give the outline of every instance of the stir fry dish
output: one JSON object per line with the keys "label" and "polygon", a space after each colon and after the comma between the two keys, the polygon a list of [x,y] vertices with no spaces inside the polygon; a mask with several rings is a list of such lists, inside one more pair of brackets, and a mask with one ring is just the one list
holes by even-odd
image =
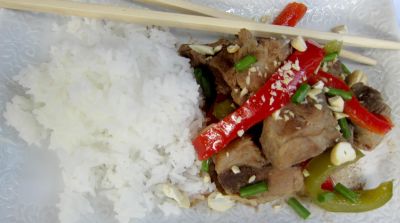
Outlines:
{"label": "stir fry dish", "polygon": [[[154,9],[139,5],[107,0],[89,2],[50,0],[0,0],[1,29],[15,40],[0,43],[5,50],[2,57],[3,73],[1,139],[5,150],[0,155],[6,163],[2,167],[6,188],[0,195],[0,206],[13,207],[6,219],[18,219],[39,210],[47,215],[34,215],[32,222],[58,222],[62,223],[107,221],[124,223],[133,222],[211,222],[216,219],[233,222],[268,218],[268,222],[293,221],[311,218],[314,223],[336,218],[326,212],[367,212],[387,205],[377,213],[361,214],[365,218],[384,218],[400,205],[399,199],[391,199],[399,182],[390,178],[398,175],[399,152],[390,150],[397,143],[391,138],[398,133],[393,124],[398,122],[400,106],[396,106],[395,97],[400,92],[390,80],[396,80],[396,53],[385,52],[372,54],[388,57],[380,63],[388,65],[375,70],[390,70],[383,79],[388,86],[376,86],[362,70],[355,69],[347,60],[370,65],[378,64],[376,60],[344,48],[348,46],[400,50],[400,42],[343,34],[349,31],[346,25],[337,24],[332,33],[293,27],[300,23],[309,8],[302,3],[291,2],[273,19],[267,14],[252,19],[187,1],[142,1],[160,5]],[[253,16],[262,10],[273,11],[276,4],[248,2],[240,6],[239,2],[231,6]],[[204,43],[197,42],[204,36],[189,30],[225,33],[223,38]],[[369,30],[385,30],[393,28],[390,14],[383,20],[370,25]],[[6,8],[75,16],[69,19],[10,11]],[[321,21],[319,4],[315,4],[313,19],[309,26]],[[370,20],[380,17],[390,6],[389,2],[373,14]],[[364,3],[335,4],[339,10],[368,4]],[[339,14],[331,10],[322,20],[329,22]],[[394,92],[387,102],[378,89]],[[351,21],[355,16],[340,10],[344,17],[338,20]],[[276,211],[283,205],[298,216]],[[353,24],[368,25],[365,21],[352,21],[348,24],[351,29]],[[338,218],[352,220],[354,214],[347,214]],[[33,206],[20,212],[26,205],[26,198]],[[247,206],[260,210],[254,216]],[[10,199],[3,199],[2,194],[12,192]],[[375,10],[372,0],[366,12]],[[28,196],[27,192],[38,192],[38,196]],[[46,155],[39,147],[52,151]],[[210,210],[202,208],[206,202]],[[181,41],[190,37],[190,43]],[[381,144],[389,145],[380,150]],[[38,198],[45,196],[45,203]],[[20,29],[32,25],[31,29]]]}
{"label": "stir fry dish", "polygon": [[[206,127],[194,138],[193,143],[199,159],[203,161],[202,174],[209,175],[221,194],[245,203],[260,204],[280,198],[286,198],[288,204],[303,218],[307,218],[311,213],[293,196],[306,196],[315,204],[328,211],[337,212],[362,212],[380,207],[390,200],[392,193],[392,181],[384,182],[376,188],[369,190],[347,187],[337,178],[333,177],[334,173],[356,162],[363,156],[363,152],[375,149],[392,127],[390,107],[385,103],[380,92],[367,84],[367,75],[358,70],[351,72],[338,57],[342,45],[340,41],[332,41],[322,45],[310,40],[303,40],[302,36],[291,40],[284,38],[255,38],[247,29],[242,29],[234,40],[222,39],[210,44],[189,44],[180,46],[179,53],[183,56],[189,58],[197,81],[201,87],[205,101],[203,109],[207,117]],[[273,24],[294,26],[305,13],[304,7],[297,3],[290,3]]]}

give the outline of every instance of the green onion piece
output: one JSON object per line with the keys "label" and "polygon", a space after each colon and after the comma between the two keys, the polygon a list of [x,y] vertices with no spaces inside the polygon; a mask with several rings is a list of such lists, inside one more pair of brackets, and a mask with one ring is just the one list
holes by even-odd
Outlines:
{"label": "green onion piece", "polygon": [[319,194],[317,198],[319,202],[324,202],[332,200],[335,196],[335,194],[331,192],[324,192],[320,194]]}
{"label": "green onion piece", "polygon": [[215,104],[213,109],[213,113],[212,113],[217,119],[221,120],[234,111],[235,111],[236,107],[231,99],[227,99],[223,101]]}
{"label": "green onion piece", "polygon": [[265,181],[250,185],[240,188],[240,196],[243,197],[247,197],[251,196],[264,192],[268,190],[268,187]]}
{"label": "green onion piece", "polygon": [[206,99],[211,99],[213,98],[215,94],[215,90],[213,87],[213,82],[210,76],[205,73],[201,68],[195,68],[194,70],[194,74],[196,81],[200,86]]}
{"label": "green onion piece", "polygon": [[306,219],[310,216],[311,213],[296,199],[296,198],[292,197],[287,201],[287,203],[301,218]]}
{"label": "green onion piece", "polygon": [[209,171],[209,166],[211,162],[211,158],[210,158],[206,160],[203,160],[203,162],[202,160],[201,171],[206,172],[208,173]]}
{"label": "green onion piece", "polygon": [[324,49],[325,54],[340,53],[343,43],[342,41],[334,40],[332,40],[325,44]]}
{"label": "green onion piece", "polygon": [[323,62],[328,62],[332,61],[336,59],[338,55],[337,53],[332,53],[327,55],[323,58]]}
{"label": "green onion piece", "polygon": [[349,100],[352,99],[353,95],[352,92],[334,88],[329,88],[329,91],[327,93],[332,96],[336,96],[336,95],[341,97],[345,100]]}
{"label": "green onion piece", "polygon": [[335,191],[340,194],[345,198],[352,202],[352,203],[356,203],[358,200],[358,194],[344,186],[343,184],[339,183],[337,183],[334,188]]}
{"label": "green onion piece", "polygon": [[235,64],[235,67],[236,71],[240,72],[245,70],[247,69],[253,64],[257,62],[257,58],[256,57],[251,55],[247,55]]}
{"label": "green onion piece", "polygon": [[351,72],[347,67],[345,64],[341,63],[341,67],[344,73],[348,75],[352,73]]}
{"label": "green onion piece", "polygon": [[292,102],[295,103],[300,103],[304,101],[307,95],[307,94],[311,87],[310,85],[304,83],[302,84],[301,84],[297,91],[295,93],[292,97]]}
{"label": "green onion piece", "polygon": [[339,119],[338,121],[342,134],[345,139],[349,139],[351,136],[352,135],[346,118],[341,118],[343,119]]}

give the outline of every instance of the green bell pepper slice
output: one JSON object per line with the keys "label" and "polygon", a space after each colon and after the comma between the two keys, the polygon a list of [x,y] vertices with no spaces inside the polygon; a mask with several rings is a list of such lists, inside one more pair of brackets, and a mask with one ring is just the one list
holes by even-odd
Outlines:
{"label": "green bell pepper slice", "polygon": [[393,181],[384,182],[374,189],[366,190],[362,190],[354,191],[359,195],[356,202],[352,202],[342,196],[338,195],[328,201],[322,202],[318,201],[318,195],[325,192],[321,187],[321,184],[336,171],[348,165],[353,163],[362,158],[363,154],[357,150],[357,157],[354,161],[346,163],[340,166],[333,165],[330,160],[330,149],[322,154],[312,159],[309,163],[306,168],[310,174],[305,180],[305,184],[306,192],[315,204],[328,211],[335,212],[363,212],[375,209],[381,207],[391,199],[393,192]]}

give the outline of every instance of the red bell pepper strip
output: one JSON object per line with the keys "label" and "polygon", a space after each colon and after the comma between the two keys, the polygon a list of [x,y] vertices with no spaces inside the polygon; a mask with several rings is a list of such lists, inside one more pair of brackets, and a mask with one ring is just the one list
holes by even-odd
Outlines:
{"label": "red bell pepper strip", "polygon": [[305,14],[307,10],[307,6],[301,3],[293,2],[287,5],[283,10],[275,19],[273,22],[274,25],[278,25],[289,26],[293,27],[302,19]]}
{"label": "red bell pepper strip", "polygon": [[334,183],[331,177],[328,177],[326,181],[325,182],[321,184],[321,189],[333,192],[334,190]]}
{"label": "red bell pepper strip", "polygon": [[299,85],[313,74],[313,73],[320,64],[324,55],[322,48],[311,42],[307,42],[307,50],[303,52],[294,51],[288,58],[289,62],[295,64],[297,60],[300,69],[295,70],[291,65],[288,72],[282,70],[285,65],[269,78],[266,83],[239,108],[219,122],[199,134],[192,142],[200,160],[206,159],[226,147],[231,141],[240,136],[247,130],[287,104]]}
{"label": "red bell pepper strip", "polygon": [[[345,101],[344,113],[346,113],[354,124],[355,124],[370,131],[381,135],[385,134],[391,130],[393,126],[389,118],[376,114],[371,113],[364,107],[361,104],[355,96],[353,96],[352,99]],[[309,84],[314,84],[320,80],[324,82],[327,87],[338,88],[347,91],[351,90],[349,86],[345,82],[339,78],[331,74],[321,71],[319,71],[317,75],[315,75],[309,79]]]}

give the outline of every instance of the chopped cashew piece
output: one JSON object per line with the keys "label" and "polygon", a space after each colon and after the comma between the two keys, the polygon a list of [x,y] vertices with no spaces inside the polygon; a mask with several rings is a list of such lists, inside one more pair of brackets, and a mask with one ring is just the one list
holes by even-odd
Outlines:
{"label": "chopped cashew piece", "polygon": [[278,210],[281,209],[281,204],[275,204],[272,206],[274,210]]}
{"label": "chopped cashew piece", "polygon": [[330,159],[333,165],[338,166],[347,162],[352,161],[356,159],[356,153],[351,144],[347,142],[341,142],[337,144],[336,144],[332,150],[330,155]]}
{"label": "chopped cashew piece", "polygon": [[189,208],[190,206],[190,201],[188,197],[185,193],[180,191],[179,189],[174,186],[170,184],[164,184],[162,188],[163,192],[165,195],[166,196],[173,199],[177,202],[180,207],[185,208]]}
{"label": "chopped cashew piece", "polygon": [[282,118],[280,115],[280,111],[282,110],[275,110],[277,111],[273,112],[272,117],[274,120],[281,120]]}
{"label": "chopped cashew piece", "polygon": [[310,176],[310,174],[308,170],[306,169],[305,168],[302,172],[303,176],[306,177]]}
{"label": "chopped cashew piece", "polygon": [[329,98],[328,101],[330,105],[329,107],[332,111],[337,112],[343,112],[344,108],[344,101],[342,97],[338,96],[336,96]]}
{"label": "chopped cashew piece", "polygon": [[237,174],[241,172],[239,167],[235,165],[231,167],[232,172],[235,174]]}
{"label": "chopped cashew piece", "polygon": [[307,46],[304,40],[301,36],[297,36],[297,37],[291,40],[291,46],[297,50],[301,52],[303,52],[307,50]]}
{"label": "chopped cashew piece", "polygon": [[355,84],[360,82],[364,84],[367,84],[368,80],[367,76],[361,71],[359,70],[355,70],[348,76],[346,80],[348,85],[351,87]]}
{"label": "chopped cashew piece", "polygon": [[193,44],[188,46],[190,47],[190,48],[196,52],[202,55],[214,55],[215,51],[214,53],[214,48],[210,46],[197,44]]}
{"label": "chopped cashew piece", "polygon": [[317,96],[322,93],[322,90],[318,88],[312,88],[312,89],[308,91],[307,96],[314,100],[314,101],[318,102],[318,100]]}
{"label": "chopped cashew piece", "polygon": [[240,48],[241,47],[237,44],[233,45],[231,45],[227,47],[228,54],[229,53],[236,53]]}
{"label": "chopped cashew piece", "polygon": [[253,175],[248,179],[248,183],[252,183],[256,180],[256,176],[254,175]]}
{"label": "chopped cashew piece", "polygon": [[328,67],[328,63],[327,62],[323,62],[321,70],[324,72],[328,72],[329,68]]}
{"label": "chopped cashew piece", "polygon": [[249,86],[251,82],[251,77],[252,76],[248,75],[245,80],[247,86]]}
{"label": "chopped cashew piece", "polygon": [[335,125],[335,129],[339,131],[341,130],[341,128],[338,124],[336,127]]}
{"label": "chopped cashew piece", "polygon": [[346,114],[341,112],[334,112],[334,116],[336,120],[340,120],[339,119],[350,117]]}
{"label": "chopped cashew piece", "polygon": [[245,96],[248,92],[248,90],[245,86],[245,89],[244,87],[240,93],[240,97],[241,97]]}
{"label": "chopped cashew piece", "polygon": [[205,183],[207,183],[211,182],[211,178],[209,174],[207,173],[206,172],[203,178],[203,182]]}
{"label": "chopped cashew piece", "polygon": [[323,106],[320,104],[314,104],[314,107],[318,109],[318,110],[322,110]]}
{"label": "chopped cashew piece", "polygon": [[256,67],[252,67],[248,70],[251,72],[257,72],[257,68]]}
{"label": "chopped cashew piece", "polygon": [[331,29],[332,32],[342,34],[346,34],[348,31],[348,29],[346,25],[340,25],[338,26],[337,26]]}
{"label": "chopped cashew piece", "polygon": [[321,89],[321,91],[324,87],[324,82],[320,81],[319,81],[313,85],[312,88],[319,89]]}
{"label": "chopped cashew piece", "polygon": [[284,120],[285,122],[289,120],[290,119],[289,116],[285,115],[284,116]]}
{"label": "chopped cashew piece", "polygon": [[231,208],[235,205],[235,202],[231,200],[228,196],[224,196],[224,195],[218,192],[213,192],[208,196],[207,200],[209,208],[210,208],[216,211],[222,212],[226,211]]}
{"label": "chopped cashew piece", "polygon": [[222,45],[217,45],[219,46],[216,46],[213,48],[213,52],[216,53],[222,50]]}

